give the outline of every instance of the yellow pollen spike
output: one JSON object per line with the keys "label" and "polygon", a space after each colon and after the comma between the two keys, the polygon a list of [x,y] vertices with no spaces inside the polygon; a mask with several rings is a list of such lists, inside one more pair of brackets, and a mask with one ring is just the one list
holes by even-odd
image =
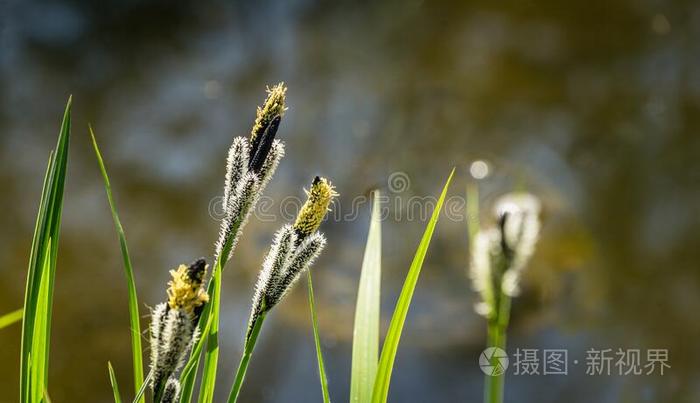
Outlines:
{"label": "yellow pollen spike", "polygon": [[317,230],[325,217],[330,205],[332,199],[338,195],[335,191],[331,183],[326,179],[317,176],[314,180],[309,191],[306,191],[308,198],[300,211],[294,224],[294,228],[301,238],[305,237]]}
{"label": "yellow pollen spike", "polygon": [[277,115],[282,116],[287,109],[285,105],[287,87],[282,82],[270,88],[268,86],[267,93],[267,97],[262,107],[258,107],[255,123],[251,132],[250,140],[251,144],[265,129],[269,124]]}
{"label": "yellow pollen spike", "polygon": [[168,297],[168,302],[171,309],[179,309],[183,310],[189,314],[193,313],[195,309],[208,302],[209,296],[202,286],[201,279],[192,279],[188,272],[188,266],[183,264],[179,266],[177,270],[171,270],[170,272],[172,279],[168,284],[169,287],[167,291]]}

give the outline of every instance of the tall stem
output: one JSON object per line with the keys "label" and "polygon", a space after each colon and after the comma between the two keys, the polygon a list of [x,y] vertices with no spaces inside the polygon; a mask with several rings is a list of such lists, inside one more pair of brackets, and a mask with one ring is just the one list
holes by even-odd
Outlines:
{"label": "tall stem", "polygon": [[245,342],[244,349],[232,389],[229,396],[228,403],[234,403],[237,401],[244,379],[256,342],[267,312],[263,312],[255,319],[251,325],[251,331],[249,336]]}
{"label": "tall stem", "polygon": [[[500,295],[496,318],[489,319],[488,328],[488,347],[495,347],[504,351],[506,350],[507,332],[508,323],[509,323],[511,301],[509,296],[502,293]],[[487,374],[485,380],[484,403],[502,403],[504,394],[505,372],[505,368],[503,373],[495,376]]]}

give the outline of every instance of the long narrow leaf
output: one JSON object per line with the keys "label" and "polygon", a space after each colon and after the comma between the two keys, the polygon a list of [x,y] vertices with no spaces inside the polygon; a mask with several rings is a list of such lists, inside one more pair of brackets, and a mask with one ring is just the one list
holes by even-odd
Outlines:
{"label": "long narrow leaf", "polygon": [[23,309],[21,308],[14,311],[8,313],[0,317],[0,329],[4,328],[15,323],[20,321],[23,317]]}
{"label": "long narrow leaf", "polygon": [[444,186],[442,192],[426,228],[411,265],[398,300],[395,309],[383,346],[374,386],[372,398],[372,403],[385,403],[388,397],[389,386],[394,363],[401,335],[410,304],[431,239],[442,208],[443,203],[450,183],[454,173],[453,169]]}
{"label": "long narrow leaf", "polygon": [[51,153],[44,181],[30,254],[25,295],[20,364],[20,402],[39,401],[44,398],[47,387],[51,317],[57,254],[67,165],[71,122],[71,99],[69,98],[66,106],[55,152]]}
{"label": "long narrow leaf", "polygon": [[311,270],[309,269],[307,273],[308,293],[308,297],[312,323],[313,332],[317,358],[323,401],[325,403],[330,403],[330,397],[328,389],[328,385],[327,376],[325,370],[325,366],[322,353],[320,339],[317,316],[315,306],[315,302],[312,279]]}
{"label": "long narrow leaf", "polygon": [[114,399],[115,403],[122,403],[119,391],[119,389],[117,381],[111,362],[108,362],[108,367],[110,382],[113,391]]}
{"label": "long narrow leaf", "polygon": [[353,336],[352,364],[350,398],[350,403],[368,403],[371,399],[375,377],[377,372],[379,344],[380,306],[381,269],[381,232],[380,195],[379,191],[375,191],[370,223],[361,272],[356,306]]}
{"label": "long narrow leaf", "polygon": [[[105,165],[97,144],[92,127],[89,127],[90,134],[94,150],[99,166],[103,181],[115,228],[118,236],[128,291],[128,305],[130,320],[134,388],[135,394],[143,383],[143,369],[140,320],[137,295],[132,265],[124,231],[118,215],[116,205],[113,196],[111,186]],[[143,403],[146,401],[142,398],[139,403]]]}
{"label": "long narrow leaf", "polygon": [[[50,255],[46,254],[42,267],[36,306],[36,318],[34,324],[32,343],[31,367],[30,381],[32,402],[40,402],[45,393],[46,385],[46,371],[48,351],[48,343],[46,332],[48,317],[50,281]],[[51,248],[52,240],[50,237],[47,242],[47,250]]]}
{"label": "long narrow leaf", "polygon": [[207,334],[202,337],[207,337],[207,349],[205,355],[199,399],[199,403],[212,403],[214,396],[219,349],[218,338],[219,318],[221,283],[221,258],[216,263],[213,276],[214,290],[210,297],[211,314],[210,315],[211,320]]}

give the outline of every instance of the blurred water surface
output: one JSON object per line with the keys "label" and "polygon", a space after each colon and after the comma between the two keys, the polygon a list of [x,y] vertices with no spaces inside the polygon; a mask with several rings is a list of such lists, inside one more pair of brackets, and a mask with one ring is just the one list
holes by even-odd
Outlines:
{"label": "blurred water surface", "polygon": [[[437,194],[452,165],[458,168],[450,196],[463,198],[472,161],[486,160],[491,174],[479,182],[485,208],[501,193],[524,187],[544,198],[545,224],[539,249],[527,274],[524,295],[515,301],[509,347],[569,349],[569,376],[509,376],[506,402],[700,402],[700,323],[696,318],[700,305],[700,210],[700,3],[689,1],[578,1],[360,2],[265,1],[245,3],[212,2],[0,1],[0,6],[0,275],[0,312],[10,311],[22,305],[28,254],[45,162],[56,135],[63,106],[69,94],[74,96],[74,125],[54,308],[49,392],[55,402],[111,402],[106,363],[111,360],[127,397],[131,368],[126,290],[115,236],[86,128],[93,123],[107,162],[132,253],[143,312],[163,299],[169,269],[200,256],[210,256],[218,227],[208,207],[221,191],[226,148],[234,135],[247,135],[267,83],[287,82],[289,110],[280,130],[289,152],[267,192],[278,207],[285,196],[303,197],[302,189],[316,173],[332,178],[340,193],[340,207],[344,213],[374,186],[383,189],[392,201],[384,228],[383,307],[386,325],[425,222],[405,215],[407,199]],[[411,309],[394,370],[391,402],[479,402],[483,382],[476,360],[485,343],[484,323],[471,309],[475,299],[465,274],[468,258],[466,221],[442,216]],[[324,223],[330,246],[314,268],[320,320],[332,396],[340,402],[348,396],[354,304],[369,214],[366,202],[355,218]],[[300,284],[266,324],[241,399],[250,402],[294,402],[321,401],[304,284]],[[272,233],[285,219],[251,220],[224,280],[218,401],[228,391],[239,355],[256,273]],[[586,376],[584,358],[589,348],[668,348],[672,367],[662,376]],[[0,402],[17,401],[20,325],[0,331]],[[410,180],[400,193],[387,182],[397,171]]]}

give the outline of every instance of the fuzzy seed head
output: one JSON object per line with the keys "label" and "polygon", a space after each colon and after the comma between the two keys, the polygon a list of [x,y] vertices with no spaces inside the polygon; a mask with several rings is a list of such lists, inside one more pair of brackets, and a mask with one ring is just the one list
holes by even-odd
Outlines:
{"label": "fuzzy seed head", "polygon": [[271,307],[278,303],[292,287],[301,274],[310,267],[323,250],[326,244],[326,239],[324,235],[318,232],[314,232],[300,243],[296,248],[293,254],[289,258],[284,270],[278,277],[276,286],[271,289],[274,293],[269,296],[269,302]]}
{"label": "fuzzy seed head", "polygon": [[294,224],[294,228],[298,235],[300,241],[317,230],[328,212],[332,199],[338,195],[335,191],[333,186],[327,179],[316,176],[312,183],[310,190],[306,191],[307,196],[307,200],[301,209]]}
{"label": "fuzzy seed head", "polygon": [[199,259],[188,266],[184,264],[179,266],[177,270],[170,270],[172,280],[168,283],[169,287],[167,291],[168,297],[168,304],[172,310],[182,310],[193,317],[195,311],[209,301],[209,297],[202,285],[207,267],[204,259]]}
{"label": "fuzzy seed head", "polygon": [[160,403],[175,403],[179,402],[180,388],[180,384],[178,380],[172,377],[168,379],[168,380],[165,386],[162,398]]}
{"label": "fuzzy seed head", "polygon": [[251,132],[250,140],[251,144],[254,144],[256,140],[263,132],[276,116],[282,117],[287,109],[285,104],[287,88],[282,81],[280,83],[272,87],[267,87],[267,97],[262,107],[258,107],[255,123]]}
{"label": "fuzzy seed head", "polygon": [[539,234],[541,224],[539,218],[541,203],[535,196],[525,193],[513,193],[501,197],[496,203],[494,212],[499,222],[502,253],[509,260],[508,269],[503,276],[502,290],[506,295],[515,296],[518,292],[518,285],[521,273],[534,253]]}
{"label": "fuzzy seed head", "polygon": [[233,194],[241,178],[247,171],[249,160],[249,146],[247,140],[243,137],[236,137],[233,142],[228,152],[224,191],[224,198],[223,202],[224,208],[228,208],[232,194]]}
{"label": "fuzzy seed head", "polygon": [[471,262],[469,274],[472,281],[472,288],[480,294],[481,300],[475,307],[477,313],[485,317],[490,317],[493,313],[496,298],[494,290],[494,268],[492,267],[494,250],[498,250],[500,239],[498,231],[494,229],[480,230],[476,235],[472,244],[473,248],[471,252]]}

